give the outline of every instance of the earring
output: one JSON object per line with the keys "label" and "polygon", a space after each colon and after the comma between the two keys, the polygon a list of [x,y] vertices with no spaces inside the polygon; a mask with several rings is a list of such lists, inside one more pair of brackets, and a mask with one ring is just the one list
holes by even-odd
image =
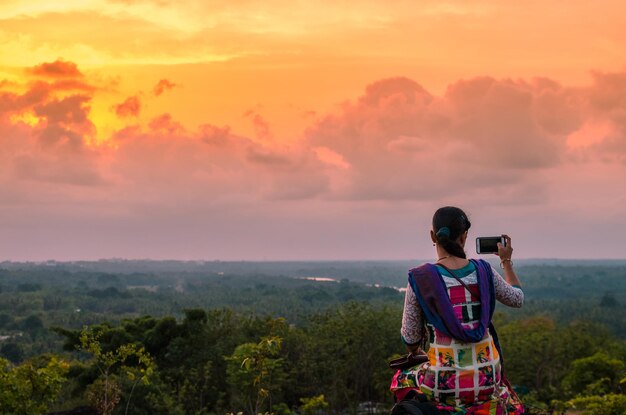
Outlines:
{"label": "earring", "polygon": [[435,242],[434,244],[433,242],[433,246],[436,246]]}

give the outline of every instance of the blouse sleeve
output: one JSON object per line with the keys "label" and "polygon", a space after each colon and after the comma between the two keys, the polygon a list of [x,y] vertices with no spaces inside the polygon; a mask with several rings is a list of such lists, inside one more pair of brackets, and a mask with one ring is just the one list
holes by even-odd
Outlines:
{"label": "blouse sleeve", "polygon": [[492,270],[494,277],[494,283],[496,298],[497,300],[506,305],[511,307],[518,308],[522,307],[524,300],[524,294],[521,288],[516,286],[513,286],[507,283],[499,273],[492,266]]}
{"label": "blouse sleeve", "polygon": [[409,283],[406,290],[402,321],[401,334],[403,342],[410,346],[419,344],[425,337],[425,328],[423,315],[423,311],[420,306]]}

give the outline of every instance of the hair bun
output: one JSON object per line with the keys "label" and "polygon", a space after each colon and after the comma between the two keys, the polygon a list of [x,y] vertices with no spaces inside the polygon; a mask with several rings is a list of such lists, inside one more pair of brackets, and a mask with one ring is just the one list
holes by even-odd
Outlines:
{"label": "hair bun", "polygon": [[450,230],[449,228],[444,226],[445,227],[441,227],[436,233],[437,238],[448,237],[450,236]]}

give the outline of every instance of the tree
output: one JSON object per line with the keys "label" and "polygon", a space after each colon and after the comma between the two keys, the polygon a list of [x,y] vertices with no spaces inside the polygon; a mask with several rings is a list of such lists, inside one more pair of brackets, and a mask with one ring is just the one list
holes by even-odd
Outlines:
{"label": "tree", "polygon": [[620,394],[609,394],[602,396],[583,396],[572,399],[567,404],[568,407],[576,410],[581,410],[582,415],[623,415],[626,407],[626,395]]}
{"label": "tree", "polygon": [[603,296],[600,301],[600,307],[612,308],[616,308],[619,307],[619,302],[618,302],[613,294],[608,292],[603,295]]}
{"label": "tree", "polygon": [[133,344],[125,344],[112,351],[104,352],[99,341],[100,334],[86,328],[80,333],[80,344],[78,349],[92,355],[93,363],[99,373],[98,379],[87,388],[87,397],[90,403],[104,415],[110,414],[121,399],[122,390],[118,377],[122,375],[133,383],[127,400],[126,413],[128,412],[129,404],[136,385],[140,382],[148,383],[150,377],[154,370],[154,365],[151,357],[143,348]]}
{"label": "tree", "polygon": [[323,413],[329,405],[326,401],[323,394],[309,398],[302,398],[301,401],[302,405],[300,408],[302,415],[317,415]]}
{"label": "tree", "polygon": [[20,323],[20,327],[24,330],[28,332],[32,332],[37,331],[43,329],[43,322],[40,317],[39,317],[35,315],[30,315]]}
{"label": "tree", "polygon": [[613,392],[617,392],[620,380],[623,375],[624,369],[624,364],[621,360],[609,357],[605,352],[598,352],[591,356],[575,360],[571,364],[571,368],[563,380],[563,388],[570,396],[575,395],[602,395]]}
{"label": "tree", "polygon": [[8,314],[4,313],[0,313],[0,328],[8,328],[13,324],[14,320],[12,316]]}
{"label": "tree", "polygon": [[65,375],[69,367],[67,363],[54,357],[42,357],[26,362],[19,366],[12,366],[6,359],[0,359],[0,412],[6,414],[37,415],[44,413],[57,398],[65,381]]}
{"label": "tree", "polygon": [[571,368],[571,363],[576,360],[588,357],[611,343],[611,336],[600,327],[580,322],[575,322],[566,327],[558,327],[552,319],[544,317],[535,317],[530,319],[519,321],[514,321],[504,326],[498,331],[503,349],[503,362],[507,377],[514,384],[536,392],[538,399],[545,402],[563,398],[562,381]]}
{"label": "tree", "polygon": [[185,402],[185,406],[188,411],[196,414],[200,414],[207,410],[208,401],[205,397],[213,391],[211,375],[212,371],[212,365],[210,360],[199,367],[189,368],[187,372],[187,376],[180,387],[178,394],[178,398],[181,402]]}
{"label": "tree", "polygon": [[387,365],[387,359],[404,348],[398,336],[401,319],[401,309],[386,307],[377,308],[361,303],[350,303],[335,310],[315,316],[311,325],[305,329],[304,337],[300,342],[304,350],[300,354],[291,377],[298,378],[300,373],[308,373],[307,382],[295,382],[300,397],[313,396],[322,392],[332,409],[340,410],[352,406],[354,410],[360,401],[383,401],[391,398],[388,388],[392,374]]}
{"label": "tree", "polygon": [[9,342],[5,344],[0,348],[0,354],[10,361],[15,364],[21,362],[24,357],[24,353],[23,349],[21,345],[15,342]]}
{"label": "tree", "polygon": [[260,413],[265,401],[269,398],[270,412],[272,407],[271,397],[272,391],[280,388],[283,360],[278,358],[282,344],[282,338],[275,336],[265,336],[258,344],[246,343],[239,345],[228,359],[229,364],[227,374],[229,382],[233,387],[234,405],[243,405],[248,415],[254,415]]}

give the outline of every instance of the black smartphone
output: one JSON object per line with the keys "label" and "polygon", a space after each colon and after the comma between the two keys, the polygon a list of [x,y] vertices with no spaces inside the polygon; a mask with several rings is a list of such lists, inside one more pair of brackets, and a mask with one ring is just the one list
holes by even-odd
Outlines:
{"label": "black smartphone", "polygon": [[480,237],[476,238],[476,252],[479,254],[490,254],[497,253],[498,251],[497,243],[500,242],[504,246],[506,246],[506,239],[502,236],[495,236],[491,237]]}

